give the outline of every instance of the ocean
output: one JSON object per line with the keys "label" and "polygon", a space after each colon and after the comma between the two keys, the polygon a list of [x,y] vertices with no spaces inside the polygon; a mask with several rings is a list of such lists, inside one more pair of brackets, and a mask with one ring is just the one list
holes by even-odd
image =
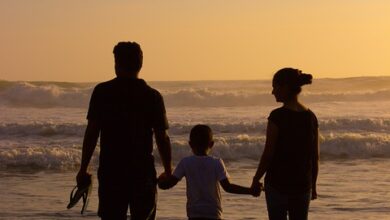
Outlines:
{"label": "ocean", "polygon": [[[86,113],[92,90],[96,83],[0,81],[0,219],[97,219],[97,188],[96,173],[99,151],[99,146],[92,159],[90,167],[95,179],[89,206],[85,216],[80,215],[81,203],[69,210],[66,209],[70,192],[75,184],[75,177],[80,161],[82,140],[86,124]],[[313,84],[304,87],[300,98],[319,118],[321,158],[318,185],[319,198],[311,203],[309,218],[318,220],[335,219],[390,219],[390,160],[390,77],[358,77],[338,79],[314,79]],[[271,110],[280,106],[271,94],[271,80],[254,80],[252,81],[205,81],[149,82],[149,84],[160,91],[164,98],[170,126],[169,132],[172,143],[173,164],[191,153],[187,143],[189,131],[194,124],[203,123],[208,124],[214,131],[215,145],[211,154],[223,158],[233,183],[249,186],[264,147],[267,118]],[[224,219],[267,219],[267,213],[263,194],[258,199],[247,195],[235,195],[222,192]],[[174,188],[167,191],[158,190],[158,202],[157,219],[186,219],[185,204],[185,179]],[[155,150],[157,170],[162,170],[158,154]]]}

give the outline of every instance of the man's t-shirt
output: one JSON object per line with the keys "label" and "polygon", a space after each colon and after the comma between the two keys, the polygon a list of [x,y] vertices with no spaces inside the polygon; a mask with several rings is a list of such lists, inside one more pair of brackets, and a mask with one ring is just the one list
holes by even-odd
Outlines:
{"label": "man's t-shirt", "polygon": [[186,177],[187,195],[187,216],[190,218],[203,218],[220,219],[222,218],[221,197],[219,183],[222,180],[228,178],[228,174],[223,162],[222,159],[220,159],[208,156],[197,156],[193,155],[182,159],[177,166],[173,174],[176,178],[181,179],[185,176]]}
{"label": "man's t-shirt", "polygon": [[310,190],[312,181],[312,171],[313,155],[317,146],[315,135],[316,135],[318,128],[318,122],[314,113],[310,110],[299,112],[282,107],[272,111],[268,119],[278,127],[278,135],[273,158],[267,170],[265,179],[266,183],[283,193],[304,193]]}
{"label": "man's t-shirt", "polygon": [[165,108],[162,96],[158,91],[150,87],[141,79],[134,79],[118,77],[112,80],[98,84],[95,88],[91,97],[87,119],[97,121],[101,128],[100,135],[100,149],[99,174],[103,173],[113,177],[122,175],[126,173],[132,172],[132,175],[141,174],[146,170],[154,169],[153,158],[152,154],[153,148],[153,130],[164,130],[168,128]]}

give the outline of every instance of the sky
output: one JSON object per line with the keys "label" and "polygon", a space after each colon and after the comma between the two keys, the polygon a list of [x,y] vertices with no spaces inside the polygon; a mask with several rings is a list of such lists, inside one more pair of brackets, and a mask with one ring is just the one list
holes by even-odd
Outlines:
{"label": "sky", "polygon": [[92,82],[108,80],[115,76],[112,49],[118,41],[136,41],[141,45],[144,55],[144,65],[139,77],[153,81],[216,80],[237,80],[270,79],[277,70],[284,67],[295,67],[312,74],[316,78],[330,77],[334,78],[362,76],[390,76],[390,0],[275,0],[271,1],[259,0],[144,0],[140,1],[130,0],[0,0],[0,79],[7,80]]}

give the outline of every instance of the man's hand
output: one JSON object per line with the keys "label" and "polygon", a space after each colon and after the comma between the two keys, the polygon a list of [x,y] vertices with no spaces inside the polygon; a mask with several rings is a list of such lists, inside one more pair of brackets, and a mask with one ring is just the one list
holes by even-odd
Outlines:
{"label": "man's hand", "polygon": [[77,185],[78,187],[82,187],[89,184],[91,180],[91,174],[87,173],[89,172],[83,171],[79,171],[76,177]]}

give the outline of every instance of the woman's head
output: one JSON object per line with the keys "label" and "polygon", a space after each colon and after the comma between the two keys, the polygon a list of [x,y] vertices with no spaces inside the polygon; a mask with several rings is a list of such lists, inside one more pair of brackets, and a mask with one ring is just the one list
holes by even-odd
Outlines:
{"label": "woman's head", "polygon": [[273,81],[273,93],[278,101],[283,102],[295,97],[301,92],[301,86],[312,83],[312,78],[313,78],[311,74],[302,73],[302,71],[298,69],[290,68],[283,68],[278,71],[274,74]]}

